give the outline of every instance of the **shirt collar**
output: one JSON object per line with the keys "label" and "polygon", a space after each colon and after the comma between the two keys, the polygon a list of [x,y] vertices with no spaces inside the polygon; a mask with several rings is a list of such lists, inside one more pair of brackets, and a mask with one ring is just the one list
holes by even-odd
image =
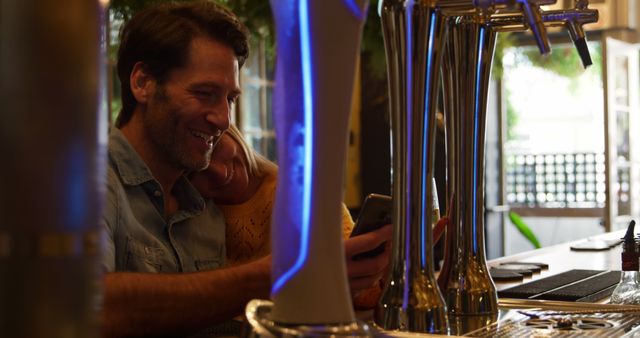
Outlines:
{"label": "shirt collar", "polygon": [[145,182],[150,181],[155,179],[148,167],[123,134],[119,128],[112,128],[109,137],[109,156],[118,171],[123,183],[127,185],[139,185]]}
{"label": "shirt collar", "polygon": [[[112,128],[109,137],[109,157],[119,173],[123,184],[134,186],[142,184],[151,181],[156,182],[155,178],[146,164],[132,146],[120,130],[116,128]],[[184,175],[181,175],[173,187],[179,201],[183,202],[186,209],[198,214],[204,210],[205,206],[205,201]]]}

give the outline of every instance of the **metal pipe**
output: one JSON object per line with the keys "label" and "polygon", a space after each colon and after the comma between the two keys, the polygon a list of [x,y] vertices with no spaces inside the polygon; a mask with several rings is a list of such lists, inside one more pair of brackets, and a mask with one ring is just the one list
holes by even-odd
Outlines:
{"label": "metal pipe", "polygon": [[[576,22],[582,25],[597,22],[599,17],[597,10],[591,9],[573,9],[571,10],[558,10],[546,11],[542,13],[542,17],[545,27],[553,27],[564,26],[570,21]],[[527,28],[524,17],[521,13],[513,12],[502,12],[492,14],[490,18],[491,26],[499,32],[518,31],[525,31]]]}
{"label": "metal pipe", "polygon": [[[585,34],[582,25],[590,23],[597,22],[599,17],[598,10],[588,9],[584,3],[578,3],[576,9],[547,11],[543,12],[541,17],[544,26],[548,27],[563,26],[567,29],[585,68],[593,63],[592,62],[588,48]],[[502,32],[507,31],[521,31],[527,29],[527,24],[523,15],[519,13],[501,13],[491,15],[491,26],[498,31]]]}

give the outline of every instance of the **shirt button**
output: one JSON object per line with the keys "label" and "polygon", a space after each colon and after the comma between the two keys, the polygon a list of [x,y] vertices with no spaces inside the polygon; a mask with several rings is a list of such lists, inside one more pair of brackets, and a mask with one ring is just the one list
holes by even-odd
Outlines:
{"label": "shirt button", "polygon": [[160,197],[162,196],[162,192],[160,190],[156,190],[155,189],[154,194],[156,197]]}

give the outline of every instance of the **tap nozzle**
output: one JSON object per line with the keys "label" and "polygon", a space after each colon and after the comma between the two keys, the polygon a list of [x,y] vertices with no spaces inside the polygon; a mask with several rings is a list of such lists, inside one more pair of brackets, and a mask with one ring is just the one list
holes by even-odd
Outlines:
{"label": "tap nozzle", "polygon": [[527,23],[532,32],[541,54],[545,55],[551,53],[551,48],[540,10],[539,5],[535,0],[518,0],[521,6],[521,9]]}
{"label": "tap nozzle", "polygon": [[[563,27],[567,29],[580,57],[584,67],[587,68],[592,62],[583,25],[590,23],[597,22],[599,17],[598,11],[594,9],[588,9],[588,0],[577,0],[574,9],[541,11],[533,11],[534,15],[540,14],[544,27]],[[521,13],[515,14],[509,12],[492,15],[491,20],[492,26],[500,31],[519,31],[534,27],[526,16],[526,12],[523,9]],[[546,41],[546,34],[536,35],[534,30],[536,40],[539,44]],[[529,7],[536,7],[543,4],[542,0]],[[524,6],[527,0],[517,0]],[[540,34],[546,31],[543,29],[539,29]]]}
{"label": "tap nozzle", "polygon": [[532,32],[541,54],[545,55],[550,53],[551,49],[545,26],[544,24],[540,6],[545,5],[555,4],[557,0],[473,0],[473,4],[476,9],[493,11],[497,8],[505,6],[511,8],[519,6],[519,10],[524,17],[524,23]]}
{"label": "tap nozzle", "polygon": [[585,34],[581,24],[575,21],[570,21],[567,26],[572,40],[574,44],[582,62],[584,68],[586,68],[592,64],[592,60],[590,55]]}

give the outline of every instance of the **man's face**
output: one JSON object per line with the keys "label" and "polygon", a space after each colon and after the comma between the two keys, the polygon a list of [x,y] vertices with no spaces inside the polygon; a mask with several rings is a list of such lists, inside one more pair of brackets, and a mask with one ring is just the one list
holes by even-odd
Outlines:
{"label": "man's face", "polygon": [[174,167],[181,170],[201,170],[208,166],[213,148],[224,130],[228,129],[230,113],[240,93],[239,82],[239,66],[232,49],[215,40],[204,38],[195,38],[191,43],[188,59],[184,67],[170,71],[163,84],[158,84],[155,91],[149,100],[144,120],[145,127],[151,140],[162,155]]}

